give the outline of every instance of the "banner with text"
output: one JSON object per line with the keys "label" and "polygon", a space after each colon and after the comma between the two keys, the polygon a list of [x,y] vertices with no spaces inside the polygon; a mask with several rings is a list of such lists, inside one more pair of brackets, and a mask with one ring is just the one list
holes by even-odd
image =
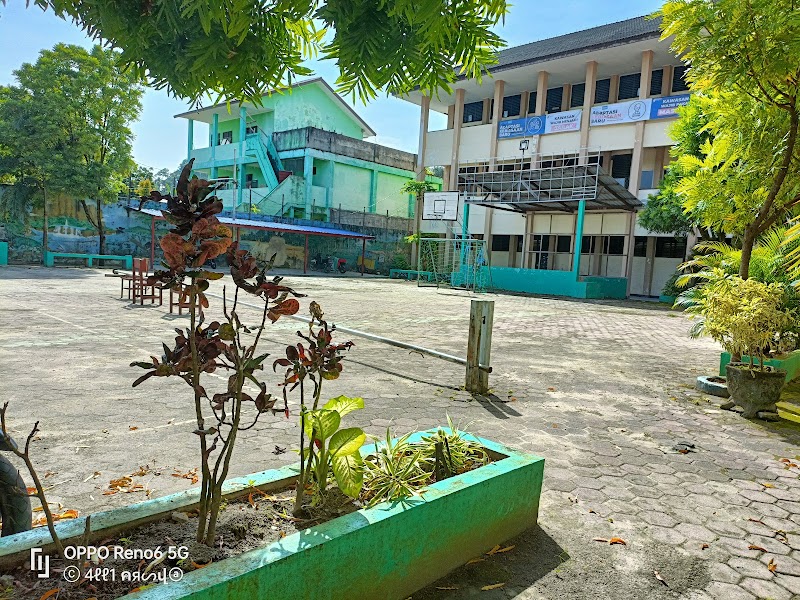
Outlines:
{"label": "banner with text", "polygon": [[547,115],[544,134],[567,132],[580,130],[582,109],[560,112]]}
{"label": "banner with text", "polygon": [[590,126],[596,126],[635,122],[645,120],[649,118],[652,99],[644,99],[592,107],[590,117]]}
{"label": "banner with text", "polygon": [[670,118],[677,117],[677,108],[687,105],[690,99],[690,94],[682,94],[680,95],[658,98],[652,100],[650,112],[650,119]]}

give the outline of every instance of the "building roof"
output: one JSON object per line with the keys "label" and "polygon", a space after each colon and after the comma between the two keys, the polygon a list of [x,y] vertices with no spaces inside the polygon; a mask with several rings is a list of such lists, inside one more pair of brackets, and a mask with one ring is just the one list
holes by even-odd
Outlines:
{"label": "building roof", "polygon": [[[365,133],[365,137],[369,137],[378,135],[349,104],[321,77],[317,77],[297,82],[284,89],[292,89],[308,85],[319,84],[328,96],[341,105],[359,124]],[[174,118],[186,118],[211,123],[213,113],[222,114],[228,114],[232,107],[239,105],[239,101],[230,101],[196,109],[175,115]],[[248,108],[248,112],[252,111],[254,115],[260,112],[257,106],[252,109]],[[281,90],[272,90],[268,93],[281,93]],[[251,103],[245,103],[251,106]]]}
{"label": "building roof", "polygon": [[555,59],[653,38],[659,38],[661,34],[660,29],[661,19],[641,16],[555,37],[541,40],[503,50],[498,53],[498,63],[490,68],[492,72]]}
{"label": "building roof", "polygon": [[[272,221],[242,218],[218,217],[219,222],[225,225],[247,229],[252,229],[278,232],[286,234],[315,235],[322,236],[370,240],[375,239],[375,236],[337,228],[301,225]],[[163,219],[162,210],[144,208],[138,209],[133,209],[139,212],[156,219]]]}

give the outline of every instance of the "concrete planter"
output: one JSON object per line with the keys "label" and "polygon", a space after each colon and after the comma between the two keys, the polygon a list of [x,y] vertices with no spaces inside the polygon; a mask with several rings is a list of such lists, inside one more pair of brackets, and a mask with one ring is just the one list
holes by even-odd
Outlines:
{"label": "concrete planter", "polygon": [[729,363],[726,367],[728,389],[732,400],[721,408],[731,408],[736,405],[740,406],[744,409],[743,416],[747,418],[755,418],[760,411],[776,412],[776,404],[779,400],[781,391],[785,383],[785,372],[777,370],[762,371],[749,369],[741,363]]}
{"label": "concrete planter", "polygon": [[[765,366],[770,366],[786,372],[786,382],[791,381],[800,375],[800,350],[796,350],[788,354],[775,358],[765,360]],[[720,358],[720,367],[719,372],[720,376],[726,376],[726,365],[731,361],[731,357],[729,353],[723,352]],[[744,356],[741,362],[749,362],[749,357]],[[755,363],[758,364],[757,358]]]}
{"label": "concrete planter", "polygon": [[676,296],[660,295],[659,298],[659,302],[668,304],[671,306],[673,306],[675,302],[676,298]]}
{"label": "concrete planter", "polygon": [[[491,441],[476,438],[496,461],[476,470],[431,485],[422,495],[401,503],[384,503],[333,519],[328,522],[288,536],[269,545],[186,574],[180,582],[151,587],[127,597],[137,600],[263,598],[333,600],[403,599],[472,558],[537,524],[544,465],[542,457],[521,453]],[[92,515],[92,539],[105,539],[115,532],[167,516],[171,511],[193,507],[199,496],[195,489],[119,509]],[[254,486],[266,490],[284,489],[296,479],[298,467],[292,466],[227,481],[224,492],[229,497],[248,493]],[[32,547],[44,546],[51,540],[44,527],[0,540],[0,566],[26,561]],[[83,518],[56,525],[62,538],[79,538],[86,524]],[[375,450],[371,445],[361,449],[364,455]],[[411,440],[417,441],[424,433],[416,433]]]}

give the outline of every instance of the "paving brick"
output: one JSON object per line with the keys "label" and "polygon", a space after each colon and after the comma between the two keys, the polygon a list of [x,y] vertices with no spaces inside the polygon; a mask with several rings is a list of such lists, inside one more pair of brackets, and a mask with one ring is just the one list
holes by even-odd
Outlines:
{"label": "paving brick", "polygon": [[773,581],[766,581],[762,579],[748,578],[742,580],[739,585],[752,593],[758,598],[762,598],[772,600],[792,600],[793,594]]}

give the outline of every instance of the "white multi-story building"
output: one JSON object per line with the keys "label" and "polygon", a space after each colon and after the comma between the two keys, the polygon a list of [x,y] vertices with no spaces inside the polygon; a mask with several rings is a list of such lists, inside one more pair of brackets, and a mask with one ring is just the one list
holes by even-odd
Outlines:
{"label": "white multi-story building", "polygon": [[[670,39],[662,40],[658,20],[640,17],[503,50],[489,75],[480,80],[459,78],[451,93],[429,98],[416,91],[403,98],[422,107],[418,168],[443,166],[445,189],[461,192],[458,224],[418,220],[421,231],[456,235],[463,227],[472,237],[485,240],[493,286],[517,291],[587,297],[657,296],[686,253],[686,238],[649,233],[637,224],[636,211],[656,189],[670,159],[668,130],[676,117],[675,108],[689,102],[684,63],[670,51]],[[447,115],[447,129],[429,132],[430,110]]]}

